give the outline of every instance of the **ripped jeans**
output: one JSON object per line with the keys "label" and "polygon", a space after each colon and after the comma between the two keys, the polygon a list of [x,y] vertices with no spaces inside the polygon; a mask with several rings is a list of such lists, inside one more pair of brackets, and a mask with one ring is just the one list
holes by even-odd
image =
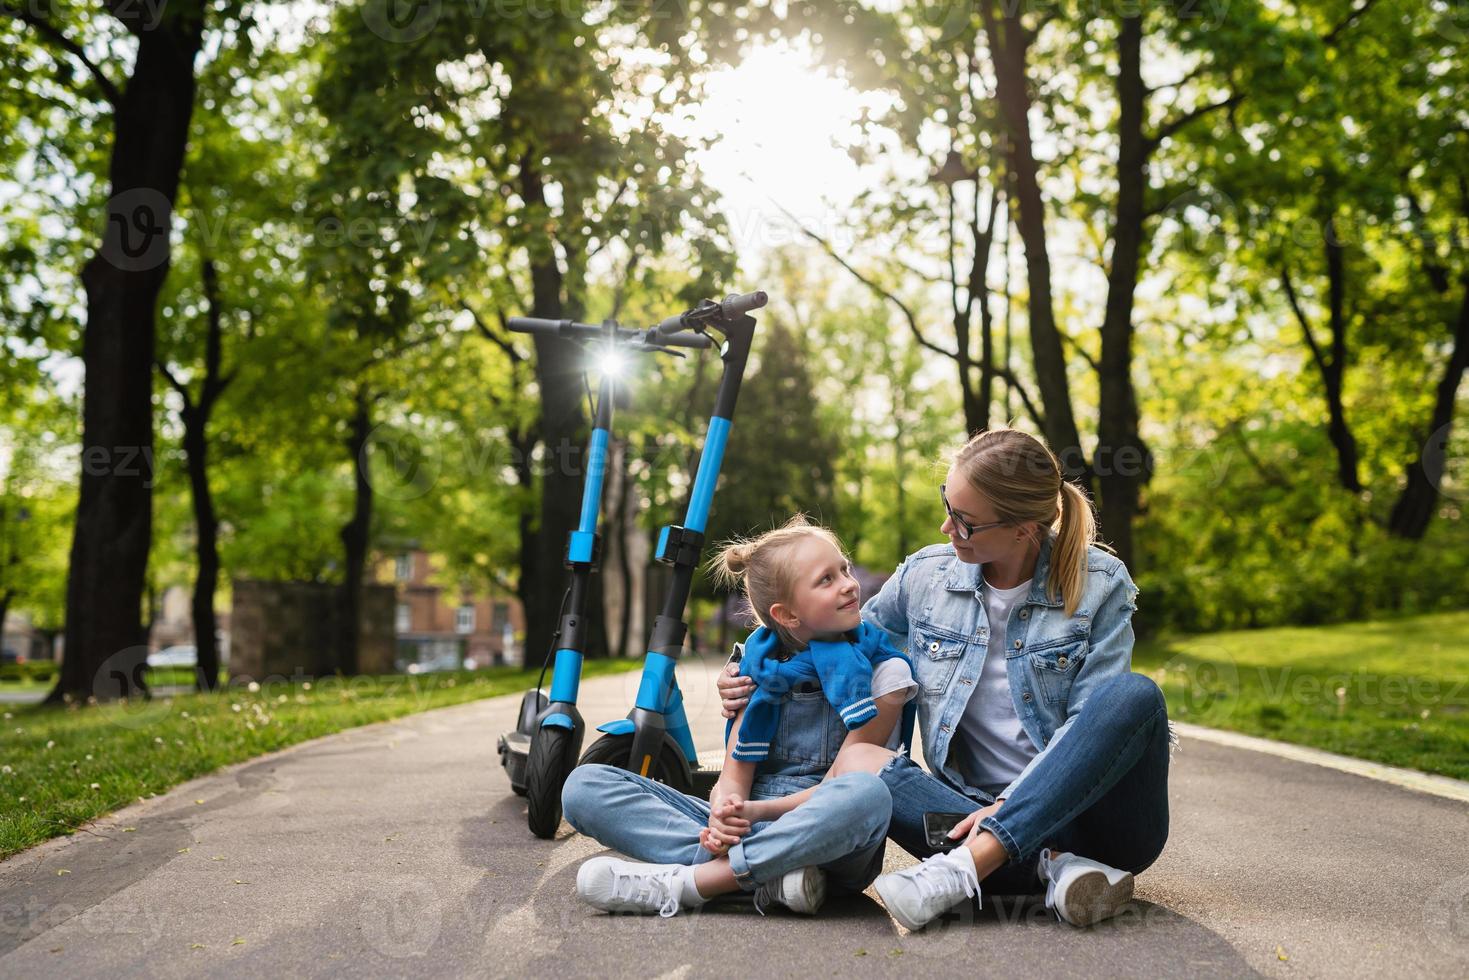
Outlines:
{"label": "ripped jeans", "polygon": [[[773,821],[755,823],[749,835],[728,850],[731,867],[742,890],[749,891],[801,867],[818,866],[826,872],[828,887],[837,892],[861,892],[881,871],[891,806],[888,791],[881,780],[868,773],[852,773],[821,782],[809,800]],[[699,844],[699,831],[709,823],[710,802],[681,793],[665,785],[612,766],[590,764],[574,768],[565,785],[562,799],[565,818],[577,831],[633,859],[652,863],[694,865],[713,859],[713,855]],[[754,799],[783,796],[789,790],[777,776],[767,792],[758,778],[751,794]]]}
{"label": "ripped jeans", "polygon": [[[1113,678],[1089,697],[1071,726],[1001,808],[980,823],[1002,843],[1011,860],[983,882],[986,891],[999,894],[1029,894],[1045,890],[1036,874],[1036,854],[1044,847],[1075,853],[1136,874],[1151,865],[1163,850],[1169,827],[1167,787],[1170,739],[1165,703],[1157,685],[1143,675],[1131,673]],[[924,812],[970,812],[994,802],[991,798],[970,798],[926,771],[904,755],[891,760],[879,774],[891,793],[893,804],[889,837],[920,859],[935,852],[925,843]]]}

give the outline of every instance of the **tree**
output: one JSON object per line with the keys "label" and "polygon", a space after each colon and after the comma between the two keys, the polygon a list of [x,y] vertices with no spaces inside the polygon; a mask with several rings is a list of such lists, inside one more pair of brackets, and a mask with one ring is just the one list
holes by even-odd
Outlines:
{"label": "tree", "polygon": [[[17,3],[6,3],[2,12],[31,28],[23,56],[79,65],[87,74],[92,92],[111,109],[112,143],[106,171],[109,188],[102,239],[81,271],[88,304],[81,352],[87,376],[82,413],[83,463],[67,594],[66,659],[50,700],[122,697],[140,690],[144,634],[140,613],[151,534],[151,481],[146,462],[153,454],[152,382],[156,304],[167,273],[170,251],[168,228],[184,158],[194,104],[195,64],[208,26],[225,22],[238,13],[237,4],[211,5],[196,1],[157,6],[109,2],[107,25],[92,19],[63,21]],[[118,84],[91,55],[115,26],[123,28],[136,53],[125,83]]]}
{"label": "tree", "polygon": [[[337,206],[376,207],[393,216],[400,199],[434,217],[430,253],[404,267],[407,280],[377,274],[359,280],[402,291],[402,300],[471,310],[484,337],[523,350],[500,326],[502,317],[521,312],[549,319],[587,315],[588,263],[598,254],[661,253],[675,236],[688,236],[690,266],[699,271],[682,301],[691,305],[732,263],[722,231],[688,162],[688,147],[662,129],[660,108],[687,96],[698,68],[678,54],[652,66],[619,57],[628,38],[666,29],[666,18],[616,6],[607,20],[559,14],[543,18],[492,18],[482,10],[444,7],[433,31],[386,45],[354,10],[343,10],[333,34],[339,47],[322,81],[323,108],[338,133],[325,175]],[[543,649],[555,628],[564,536],[579,511],[582,472],[572,465],[588,424],[578,398],[566,396],[580,385],[581,364],[575,346],[540,335],[534,339],[535,396],[540,400],[531,457],[546,464],[515,471],[537,482],[538,512],[522,525],[517,589],[528,616],[527,648]],[[659,82],[659,103],[642,105],[633,93]],[[483,281],[469,296],[456,284]],[[639,121],[631,128],[614,121],[625,116]],[[374,314],[403,312],[391,303]]]}

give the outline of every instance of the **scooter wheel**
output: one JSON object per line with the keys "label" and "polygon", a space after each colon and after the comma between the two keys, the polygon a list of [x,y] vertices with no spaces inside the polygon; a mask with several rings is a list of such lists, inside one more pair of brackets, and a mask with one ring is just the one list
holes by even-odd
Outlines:
{"label": "scooter wheel", "polygon": [[[629,769],[633,735],[605,735],[594,742],[582,756],[579,765],[594,764],[603,764]],[[662,751],[652,762],[646,775],[655,781],[661,782],[682,793],[689,793],[688,766],[680,755],[669,745],[665,744]]]}
{"label": "scooter wheel", "polygon": [[542,839],[550,839],[554,836],[562,817],[561,793],[573,762],[572,731],[556,726],[546,726],[534,733],[527,763],[526,782],[526,797],[528,805],[528,824],[533,834]]}

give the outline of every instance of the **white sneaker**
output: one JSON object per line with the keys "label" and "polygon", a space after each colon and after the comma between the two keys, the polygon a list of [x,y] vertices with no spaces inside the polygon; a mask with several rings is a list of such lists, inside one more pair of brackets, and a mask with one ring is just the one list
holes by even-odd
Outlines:
{"label": "white sneaker", "polygon": [[967,848],[959,847],[949,852],[932,856],[912,867],[879,876],[873,884],[889,913],[909,931],[917,930],[965,899],[979,894],[979,884],[973,860]]}
{"label": "white sneaker", "polygon": [[766,907],[773,903],[781,904],[794,912],[810,915],[816,913],[823,903],[826,896],[826,875],[820,868],[813,866],[796,869],[786,873],[780,879],[759,886],[755,894],[755,908],[763,914]]}
{"label": "white sneaker", "polygon": [[1134,890],[1134,875],[1067,852],[1056,853],[1044,848],[1039,855],[1038,874],[1042,881],[1048,882],[1045,904],[1062,919],[1075,926],[1085,927],[1114,916],[1124,904],[1131,900]]}
{"label": "white sneaker", "polygon": [[615,912],[657,913],[665,918],[691,906],[682,900],[684,893],[682,877],[686,866],[649,864],[603,856],[589,859],[579,868],[577,876],[577,894],[584,901],[601,910]]}

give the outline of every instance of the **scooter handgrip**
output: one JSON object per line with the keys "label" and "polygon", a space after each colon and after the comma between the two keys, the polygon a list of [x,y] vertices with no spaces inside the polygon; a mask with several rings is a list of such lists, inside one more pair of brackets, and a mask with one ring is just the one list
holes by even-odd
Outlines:
{"label": "scooter handgrip", "polygon": [[656,328],[659,334],[670,335],[683,330],[684,326],[684,318],[686,314],[680,314],[669,317],[660,322]]}
{"label": "scooter handgrip", "polygon": [[507,320],[507,326],[511,331],[535,334],[536,333],[555,335],[561,335],[563,325],[570,324],[571,320],[556,320],[528,317],[512,317]]}
{"label": "scooter handgrip", "polygon": [[661,345],[703,349],[713,347],[713,340],[706,335],[692,332],[679,332],[662,336],[657,340]]}
{"label": "scooter handgrip", "polygon": [[721,310],[725,318],[730,318],[764,307],[767,303],[768,297],[765,291],[755,291],[741,295],[733,295],[726,298],[721,305]]}

